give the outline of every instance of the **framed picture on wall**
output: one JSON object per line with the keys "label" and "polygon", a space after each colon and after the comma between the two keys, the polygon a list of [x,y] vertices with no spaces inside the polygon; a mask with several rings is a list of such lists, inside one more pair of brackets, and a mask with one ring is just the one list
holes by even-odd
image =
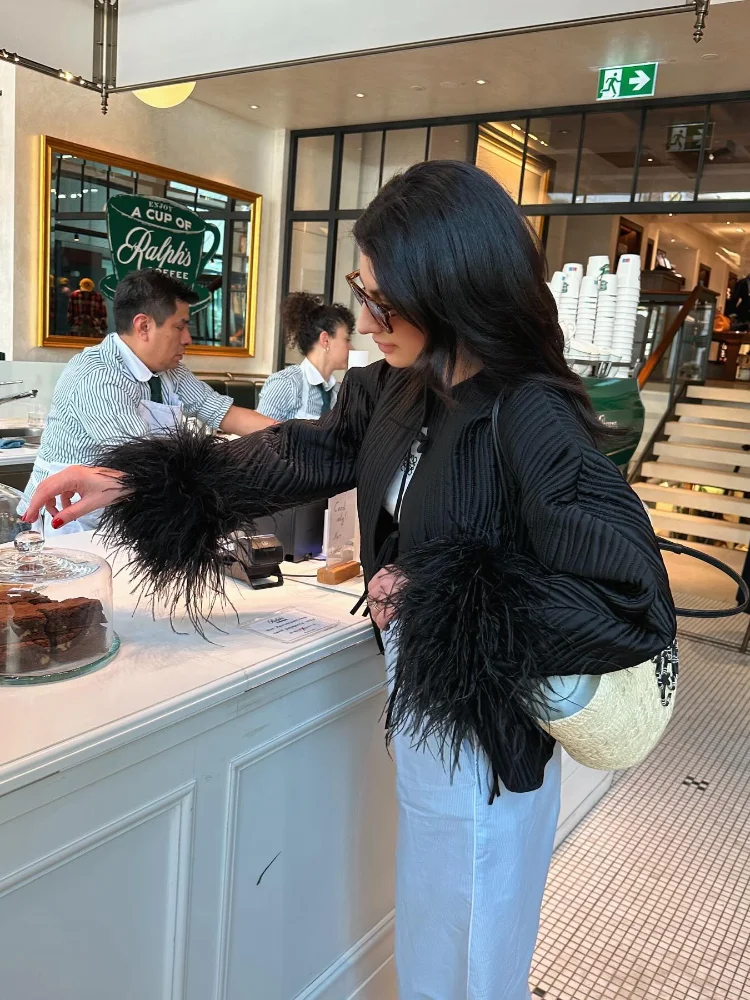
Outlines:
{"label": "framed picture on wall", "polygon": [[43,136],[41,140],[40,269],[38,345],[78,349],[98,342],[113,329],[112,295],[123,270],[156,266],[188,282],[200,299],[191,310],[191,354],[253,357],[255,345],[261,198],[258,194],[156,165]]}

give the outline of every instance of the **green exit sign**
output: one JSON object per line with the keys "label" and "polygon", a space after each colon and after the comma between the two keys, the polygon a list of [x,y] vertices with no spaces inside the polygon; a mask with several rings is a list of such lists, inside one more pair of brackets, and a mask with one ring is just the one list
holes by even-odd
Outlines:
{"label": "green exit sign", "polygon": [[658,63],[649,63],[603,68],[599,70],[597,101],[654,96],[655,91]]}

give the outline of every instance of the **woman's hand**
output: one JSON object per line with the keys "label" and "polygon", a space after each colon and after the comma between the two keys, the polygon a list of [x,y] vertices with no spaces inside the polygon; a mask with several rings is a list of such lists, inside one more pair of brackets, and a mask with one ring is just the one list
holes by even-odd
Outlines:
{"label": "woman's hand", "polygon": [[[23,517],[24,522],[34,523],[39,517],[41,509],[45,508],[51,516],[53,528],[59,528],[89,513],[112,504],[124,497],[126,492],[122,484],[122,474],[114,470],[81,466],[71,466],[61,472],[47,478],[37,488]],[[72,501],[76,494],[81,498],[77,502]],[[58,496],[62,506],[57,505]]]}
{"label": "woman's hand", "polygon": [[398,592],[406,581],[404,576],[393,566],[386,566],[375,574],[368,585],[368,604],[373,621],[382,632],[392,620],[394,611],[388,600],[391,595]]}

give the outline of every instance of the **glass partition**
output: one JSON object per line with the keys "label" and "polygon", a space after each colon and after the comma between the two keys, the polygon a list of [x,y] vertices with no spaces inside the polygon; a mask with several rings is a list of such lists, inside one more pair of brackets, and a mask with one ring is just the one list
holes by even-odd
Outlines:
{"label": "glass partition", "polygon": [[750,101],[738,101],[724,104],[715,103],[710,106],[706,148],[700,185],[699,200],[732,201],[750,199]]}
{"label": "glass partition", "polygon": [[576,203],[593,203],[630,201],[631,196],[640,128],[641,113],[633,111],[593,112],[586,115],[584,124],[576,199]]}

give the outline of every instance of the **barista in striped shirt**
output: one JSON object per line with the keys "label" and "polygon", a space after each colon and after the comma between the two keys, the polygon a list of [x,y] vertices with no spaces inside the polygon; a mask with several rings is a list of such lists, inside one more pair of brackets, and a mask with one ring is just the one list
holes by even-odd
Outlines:
{"label": "barista in striped shirt", "polygon": [[[167,433],[185,417],[193,417],[211,428],[244,436],[275,422],[252,410],[236,406],[230,397],[216,393],[182,364],[186,349],[190,345],[189,306],[198,299],[196,293],[183,283],[159,271],[151,269],[130,273],[117,285],[113,305],[116,330],[97,345],[84,349],[67,364],[56,386],[38,455],[19,510],[23,514],[34,491],[43,479],[71,465],[96,465],[104,450],[128,438]],[[77,523],[80,531],[97,527],[100,515],[95,512]]]}
{"label": "barista in striped shirt", "polygon": [[349,351],[354,327],[354,316],[348,308],[339,304],[325,305],[319,296],[304,292],[296,292],[287,296],[282,305],[281,315],[283,332],[288,344],[296,348],[303,356],[303,361],[271,375],[262,388],[258,404],[258,411],[278,422],[294,419],[317,419],[332,408],[336,401],[339,388],[333,372],[347,368]]}

